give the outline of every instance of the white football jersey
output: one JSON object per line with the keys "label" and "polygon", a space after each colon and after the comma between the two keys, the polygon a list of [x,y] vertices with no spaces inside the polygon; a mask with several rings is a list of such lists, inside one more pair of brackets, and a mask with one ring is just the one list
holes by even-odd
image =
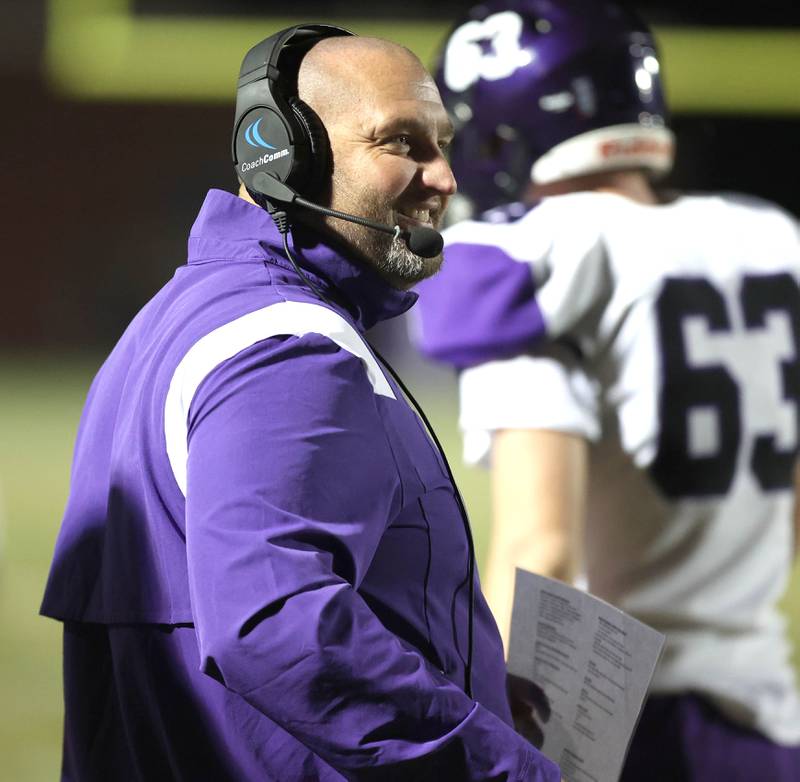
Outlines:
{"label": "white football jersey", "polygon": [[444,272],[420,290],[422,350],[460,367],[461,419],[467,459],[474,462],[488,456],[492,431],[505,428],[538,428],[574,432],[592,441],[585,564],[589,590],[668,635],[652,690],[658,693],[701,691],[737,722],[754,727],[777,742],[800,744],[800,706],[783,618],[775,607],[787,584],[793,548],[793,471],[800,428],[800,237],[796,220],[768,202],[736,196],[685,196],[663,206],[642,205],[617,195],[586,192],[548,198],[518,219],[459,223],[447,232]]}

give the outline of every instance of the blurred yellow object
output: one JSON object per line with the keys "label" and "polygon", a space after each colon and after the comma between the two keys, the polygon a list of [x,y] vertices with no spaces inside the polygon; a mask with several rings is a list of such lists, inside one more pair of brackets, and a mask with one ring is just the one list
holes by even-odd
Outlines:
{"label": "blurred yellow object", "polygon": [[673,111],[700,113],[762,113],[793,114],[800,113],[800,87],[797,82],[800,71],[800,31],[776,29],[655,28],[662,51],[667,97]]}
{"label": "blurred yellow object", "polygon": [[[130,0],[49,0],[45,57],[48,82],[56,92],[72,99],[135,101],[233,102],[235,76],[246,48],[275,30],[310,20],[283,16],[247,17],[133,15]],[[800,90],[796,84],[800,66],[800,31],[773,29],[655,27],[665,64],[667,94],[673,111],[684,113],[746,113],[800,114]],[[343,26],[359,34],[386,38],[408,45],[425,63],[432,64],[451,25],[444,21],[370,18],[320,19]]]}

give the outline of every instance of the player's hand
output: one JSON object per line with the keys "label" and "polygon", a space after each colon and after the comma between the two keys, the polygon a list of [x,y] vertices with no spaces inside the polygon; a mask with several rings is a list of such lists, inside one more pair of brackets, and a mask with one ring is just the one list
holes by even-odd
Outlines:
{"label": "player's hand", "polygon": [[544,735],[540,723],[547,723],[551,713],[550,703],[544,691],[532,681],[509,673],[506,678],[507,691],[515,728],[519,733],[537,748],[541,748],[544,741]]}

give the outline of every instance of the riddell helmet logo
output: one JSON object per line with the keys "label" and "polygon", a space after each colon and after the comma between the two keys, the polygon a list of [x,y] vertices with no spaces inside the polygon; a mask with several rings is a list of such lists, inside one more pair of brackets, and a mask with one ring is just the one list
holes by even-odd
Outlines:
{"label": "riddell helmet logo", "polygon": [[622,140],[612,140],[604,142],[600,146],[600,153],[603,158],[607,158],[619,156],[629,156],[645,154],[669,154],[672,145],[660,140],[639,137]]}
{"label": "riddell helmet logo", "polygon": [[261,136],[259,132],[259,126],[263,119],[263,117],[261,117],[248,126],[245,131],[245,138],[248,144],[254,147],[260,147],[272,150],[276,149],[276,147],[266,142]]}

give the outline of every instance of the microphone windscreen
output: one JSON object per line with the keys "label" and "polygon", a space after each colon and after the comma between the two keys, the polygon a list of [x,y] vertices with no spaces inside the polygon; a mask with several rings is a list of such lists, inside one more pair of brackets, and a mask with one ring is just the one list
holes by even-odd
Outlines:
{"label": "microphone windscreen", "polygon": [[426,258],[434,257],[441,253],[443,246],[443,238],[441,234],[434,229],[422,226],[409,229],[405,238],[406,244],[413,254]]}

